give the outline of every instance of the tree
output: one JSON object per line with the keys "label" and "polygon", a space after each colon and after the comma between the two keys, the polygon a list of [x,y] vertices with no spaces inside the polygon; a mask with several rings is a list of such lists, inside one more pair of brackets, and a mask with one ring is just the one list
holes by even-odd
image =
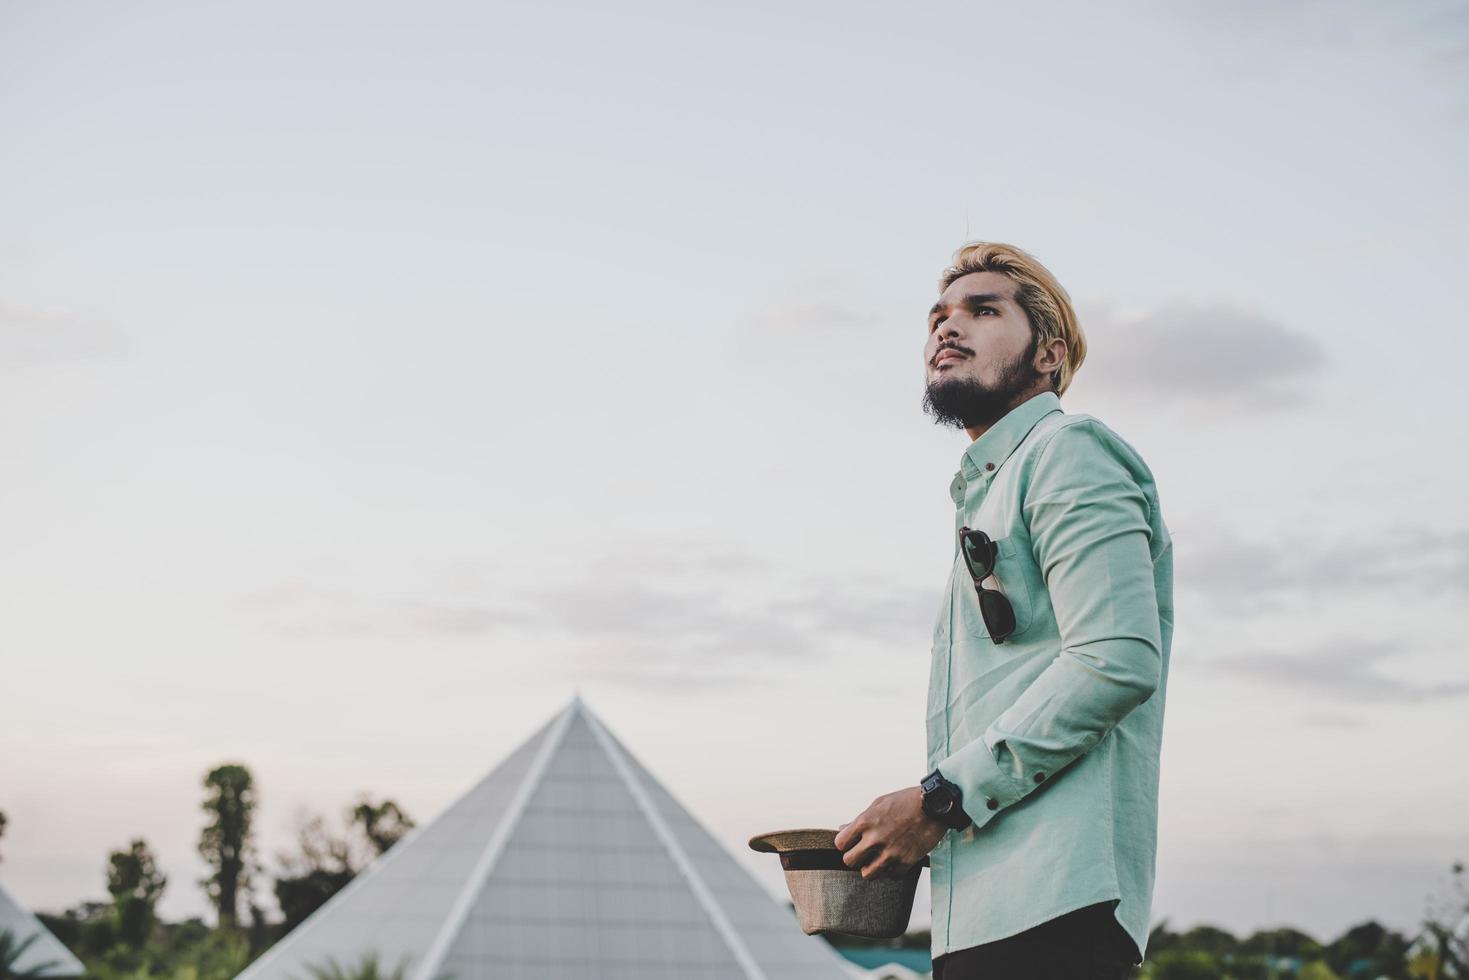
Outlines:
{"label": "tree", "polygon": [[203,780],[203,787],[210,792],[201,807],[212,819],[202,832],[198,850],[214,871],[212,875],[200,881],[217,910],[220,926],[235,927],[238,921],[238,900],[241,892],[249,893],[253,875],[258,869],[254,859],[252,824],[255,801],[253,779],[249,770],[241,764],[224,764],[210,771]]}
{"label": "tree", "polygon": [[287,933],[319,908],[346,885],[372,859],[386,852],[414,826],[414,821],[390,798],[376,804],[364,793],[346,812],[346,834],[332,833],[323,817],[298,818],[298,854],[277,854],[284,872],[275,879],[274,890]]}
{"label": "tree", "polygon": [[1296,957],[1304,959],[1318,959],[1322,953],[1321,945],[1311,936],[1298,930],[1287,927],[1256,932],[1239,944],[1239,952],[1274,957]]}
{"label": "tree", "polygon": [[4,812],[0,810],[0,838],[3,838],[7,823],[7,818]]}
{"label": "tree", "polygon": [[1155,954],[1179,948],[1181,944],[1181,935],[1170,930],[1166,917],[1151,928],[1147,941],[1147,947],[1150,958]]}
{"label": "tree", "polygon": [[1224,976],[1219,966],[1210,954],[1201,950],[1173,949],[1158,954],[1156,958],[1150,956],[1142,975],[1149,980],[1218,980]]}
{"label": "tree", "polygon": [[375,806],[367,795],[363,794],[350,814],[350,821],[360,827],[363,834],[377,855],[385,853],[415,826],[414,822],[393,800],[385,799]]}
{"label": "tree", "polygon": [[135,947],[139,947],[146,943],[156,921],[155,909],[168,879],[159,872],[154,858],[144,839],[134,839],[128,850],[114,852],[110,855],[107,873],[107,888],[112,897],[119,939]]}
{"label": "tree", "polygon": [[1180,936],[1180,948],[1205,952],[1217,958],[1236,952],[1240,946],[1239,940],[1231,933],[1224,929],[1208,925],[1198,925]]}
{"label": "tree", "polygon": [[1406,977],[1406,960],[1410,942],[1406,937],[1372,920],[1350,928],[1326,947],[1326,963],[1338,974],[1355,976],[1386,977],[1399,980]]}
{"label": "tree", "polygon": [[36,916],[61,942],[84,960],[105,955],[117,942],[117,929],[113,906],[108,902],[84,901],[55,916],[39,911]]}
{"label": "tree", "polygon": [[1449,883],[1440,894],[1431,899],[1422,937],[1436,961],[1434,980],[1462,980],[1469,977],[1469,886],[1466,882],[1466,865],[1462,862],[1455,862],[1451,868]]}
{"label": "tree", "polygon": [[284,870],[274,881],[274,893],[283,915],[285,932],[292,930],[353,879],[356,873],[350,840],[330,832],[321,816],[298,818],[298,854],[279,853],[277,857]]}

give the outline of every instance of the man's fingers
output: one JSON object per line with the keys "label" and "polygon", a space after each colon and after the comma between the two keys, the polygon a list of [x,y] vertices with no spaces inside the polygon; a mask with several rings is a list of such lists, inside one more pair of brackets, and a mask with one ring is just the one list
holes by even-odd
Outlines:
{"label": "man's fingers", "polygon": [[866,864],[873,856],[882,850],[882,842],[864,837],[854,846],[845,852],[842,860],[850,867],[856,868]]}
{"label": "man's fingers", "polygon": [[890,866],[890,860],[888,853],[884,851],[878,855],[861,869],[861,873],[867,880],[887,873]]}

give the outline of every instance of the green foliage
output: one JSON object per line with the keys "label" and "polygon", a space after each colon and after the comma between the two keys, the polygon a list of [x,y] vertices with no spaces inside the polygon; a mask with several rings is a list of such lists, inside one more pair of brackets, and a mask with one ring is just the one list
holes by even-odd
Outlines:
{"label": "green foliage", "polygon": [[163,893],[167,879],[158,869],[154,858],[144,839],[134,839],[127,850],[114,852],[110,855],[107,873],[107,888],[112,896],[118,936],[124,942],[134,946],[141,946],[146,942],[156,920],[156,906]]}
{"label": "green foliage", "polygon": [[1451,867],[1450,878],[1445,887],[1430,900],[1429,914],[1425,922],[1422,940],[1431,959],[1431,980],[1462,980],[1469,977],[1469,883],[1466,879],[1465,863],[1455,862]]}
{"label": "green foliage", "polygon": [[249,941],[245,934],[237,929],[215,929],[200,943],[188,950],[181,966],[172,973],[172,980],[230,980],[247,966],[251,958]]}
{"label": "green foliage", "polygon": [[[202,807],[211,817],[201,836],[199,851],[211,864],[215,873],[204,882],[219,912],[219,924],[212,929],[198,918],[172,923],[158,921],[155,910],[168,882],[142,838],[109,855],[105,879],[111,902],[84,901],[60,914],[37,914],[44,925],[84,961],[88,980],[230,980],[287,931],[280,924],[267,921],[259,907],[250,901],[248,930],[237,925],[239,900],[249,896],[252,875],[260,870],[254,859],[251,828],[256,804],[253,779],[246,766],[229,764],[214,768],[203,779],[209,794]],[[402,809],[388,798],[377,803],[364,794],[345,810],[346,835],[333,835],[320,819],[307,821],[301,832],[300,855],[282,860],[299,874],[277,878],[277,889],[288,918],[298,921],[350,881],[359,868],[394,845],[415,825]],[[407,965],[389,968],[372,955],[351,966],[329,963],[311,977],[335,976],[356,980],[403,980]],[[21,944],[0,935],[0,980],[22,976],[13,970]]]}
{"label": "green foliage", "polygon": [[1238,952],[1260,956],[1301,958],[1309,960],[1319,958],[1322,954],[1322,947],[1314,938],[1292,927],[1258,931],[1240,943]]}
{"label": "green foliage", "polygon": [[1182,948],[1201,951],[1216,957],[1223,957],[1234,953],[1240,949],[1240,942],[1231,932],[1208,925],[1198,925],[1181,936]]}
{"label": "green foliage", "polygon": [[379,955],[375,950],[363,954],[355,965],[345,966],[339,963],[333,958],[328,958],[324,964],[311,965],[307,967],[309,980],[405,980],[408,966],[406,958],[397,965],[389,969],[381,964]]}
{"label": "green foliage", "polygon": [[58,916],[39,913],[37,917],[60,941],[85,961],[89,957],[101,956],[113,947],[117,941],[116,918],[111,904],[103,902],[82,902]]}
{"label": "green foliage", "polygon": [[19,964],[33,943],[40,938],[40,934],[32,934],[23,940],[7,930],[0,930],[0,980],[17,980],[40,977],[60,964],[53,960],[41,962],[22,969]]}
{"label": "green foliage", "polygon": [[1369,921],[1353,927],[1328,945],[1325,952],[1325,961],[1339,976],[1372,978],[1386,977],[1390,980],[1407,980],[1406,961],[1411,943],[1408,938],[1373,921]]}
{"label": "green foliage", "polygon": [[298,830],[297,852],[278,854],[283,871],[275,878],[274,893],[284,918],[285,931],[289,932],[350,882],[369,861],[387,851],[413,827],[414,823],[394,801],[387,799],[375,804],[365,793],[346,812],[347,834],[332,833],[321,816],[314,816],[302,822]]}
{"label": "green foliage", "polygon": [[100,954],[84,957],[88,980],[230,980],[248,965],[252,956],[248,939],[242,930],[227,927],[211,929],[196,919],[180,923],[160,926],[147,946],[138,949],[121,943]]}
{"label": "green foliage", "polygon": [[336,870],[315,869],[299,875],[277,877],[274,886],[274,892],[283,916],[286,931],[293,929],[324,904],[355,876],[354,872],[342,869]]}
{"label": "green foliage", "polygon": [[202,832],[198,847],[199,853],[211,866],[213,873],[201,882],[217,910],[221,926],[234,926],[238,921],[238,899],[240,892],[249,892],[253,872],[258,870],[253,857],[252,825],[255,802],[253,778],[247,767],[237,764],[225,764],[212,770],[204,776],[203,787],[210,792],[201,806],[211,819]]}
{"label": "green foliage", "polygon": [[1148,958],[1139,975],[1144,980],[1185,980],[1196,977],[1213,977],[1243,980],[1407,980],[1416,975],[1409,972],[1409,939],[1372,921],[1354,926],[1323,949],[1309,934],[1288,928],[1260,931],[1241,941],[1222,928],[1200,925],[1180,934],[1170,930],[1165,919],[1151,931],[1148,943]]}
{"label": "green foliage", "polygon": [[350,822],[358,826],[377,855],[383,854],[395,844],[410,830],[415,826],[414,822],[394,801],[387,799],[375,805],[365,793],[350,812]]}
{"label": "green foliage", "polygon": [[1160,953],[1155,957],[1150,955],[1141,975],[1146,980],[1220,980],[1225,976],[1213,956],[1206,952],[1194,950],[1175,949]]}

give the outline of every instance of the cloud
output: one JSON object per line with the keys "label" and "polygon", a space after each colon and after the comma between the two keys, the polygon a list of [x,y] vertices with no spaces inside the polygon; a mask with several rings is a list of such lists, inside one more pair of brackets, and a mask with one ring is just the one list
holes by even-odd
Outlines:
{"label": "cloud", "polygon": [[1090,311],[1081,319],[1088,339],[1088,353],[1077,375],[1077,384],[1103,396],[1217,404],[1224,399],[1246,408],[1278,407],[1297,404],[1306,399],[1305,385],[1321,374],[1328,360],[1324,346],[1313,337],[1284,326],[1264,316],[1225,304],[1206,305],[1174,303],[1139,312]]}
{"label": "cloud", "polygon": [[1243,45],[1245,54],[1268,50],[1275,62],[1287,53],[1305,50],[1339,51],[1389,43],[1400,38],[1415,40],[1427,38],[1434,26],[1452,24],[1453,11],[1424,4],[1401,4],[1390,7],[1361,0],[1240,0],[1226,5],[1206,0],[1157,0],[1151,5],[1158,15],[1197,33],[1201,41],[1214,43],[1234,53]]}
{"label": "cloud", "polygon": [[108,360],[125,354],[131,349],[127,339],[116,329],[61,308],[28,308],[0,301],[0,363],[28,364]]}
{"label": "cloud", "polygon": [[550,626],[587,642],[623,644],[625,648],[659,652],[675,659],[740,657],[780,659],[823,656],[854,640],[878,643],[923,640],[940,601],[934,593],[891,584],[884,586],[854,586],[827,581],[810,580],[739,601],[722,591],[626,581],[610,584],[593,581],[529,593],[527,597]]}
{"label": "cloud", "polygon": [[1370,720],[1362,715],[1335,711],[1312,711],[1303,713],[1301,718],[1306,724],[1313,727],[1344,730],[1361,728]]}
{"label": "cloud", "polygon": [[1460,79],[1469,74],[1469,41],[1461,41],[1438,48],[1424,57],[1424,64],[1430,74],[1446,81]]}
{"label": "cloud", "polygon": [[808,582],[805,594],[774,600],[769,611],[824,634],[869,637],[886,641],[907,642],[915,635],[926,636],[941,603],[941,596],[937,590],[898,587],[894,585],[855,586],[833,581]]}
{"label": "cloud", "polygon": [[267,620],[273,631],[290,636],[387,637],[438,637],[445,638],[482,636],[500,629],[535,624],[536,618],[520,610],[509,609],[485,603],[375,597],[352,592],[297,585],[286,585],[246,595],[244,606]]}
{"label": "cloud", "polygon": [[831,301],[813,301],[809,302],[790,302],[772,307],[760,316],[758,322],[763,329],[778,333],[798,332],[811,333],[843,333],[867,328],[877,322],[877,318],[857,311],[842,303]]}
{"label": "cloud", "polygon": [[1310,536],[1267,543],[1230,538],[1198,550],[1188,557],[1188,573],[1179,577],[1180,587],[1195,591],[1219,604],[1238,609],[1242,601],[1278,606],[1327,594],[1388,591],[1426,597],[1469,595],[1469,529],[1400,526],[1377,530],[1367,530],[1329,540]]}
{"label": "cloud", "polygon": [[767,308],[755,318],[755,326],[762,332],[784,336],[792,335],[816,337],[849,334],[868,330],[881,322],[880,317],[856,307],[851,303],[852,285],[841,280],[829,278],[811,278],[796,285],[782,298]]}
{"label": "cloud", "polygon": [[[554,647],[572,650],[560,667],[575,675],[682,689],[756,680],[777,666],[818,665],[833,657],[848,657],[854,647],[872,650],[892,645],[925,646],[940,599],[937,592],[893,582],[810,577],[789,581],[760,556],[686,544],[663,551],[655,545],[645,556],[635,547],[617,548],[618,558],[590,556],[587,566],[598,574],[500,592],[493,601],[402,599],[294,585],[253,593],[244,606],[277,631],[296,636],[473,638],[512,632],[558,640]],[[709,577],[707,556],[717,552],[736,573]]]}
{"label": "cloud", "polygon": [[[1164,22],[1173,22],[1190,35],[1189,45],[1197,60],[1222,76],[1254,82],[1291,71],[1305,55],[1314,53],[1367,65],[1383,57],[1398,59],[1398,73],[1405,77],[1420,69],[1426,80],[1441,87],[1450,98],[1462,92],[1469,75],[1469,8],[1460,3],[1425,2],[1394,4],[1369,3],[1365,0],[1239,0],[1226,4],[1205,0],[1153,0],[1152,8]],[[1469,103],[1446,104],[1442,109],[1451,121],[1469,109]]]}
{"label": "cloud", "polygon": [[1383,662],[1402,656],[1402,651],[1382,642],[1366,641],[1344,641],[1304,652],[1265,652],[1235,655],[1212,659],[1206,664],[1210,669],[1226,672],[1270,685],[1304,691],[1324,698],[1341,701],[1415,703],[1469,696],[1469,680],[1447,682],[1417,683],[1381,670]]}

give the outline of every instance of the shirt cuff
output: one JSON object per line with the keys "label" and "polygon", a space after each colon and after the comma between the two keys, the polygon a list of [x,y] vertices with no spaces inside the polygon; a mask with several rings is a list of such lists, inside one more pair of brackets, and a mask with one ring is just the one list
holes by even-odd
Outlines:
{"label": "shirt cuff", "polygon": [[973,821],[972,829],[981,828],[997,815],[1000,810],[1019,801],[1025,794],[1022,784],[1001,771],[992,751],[982,738],[977,738],[937,763],[936,767],[944,777],[959,786],[962,796],[961,805]]}

